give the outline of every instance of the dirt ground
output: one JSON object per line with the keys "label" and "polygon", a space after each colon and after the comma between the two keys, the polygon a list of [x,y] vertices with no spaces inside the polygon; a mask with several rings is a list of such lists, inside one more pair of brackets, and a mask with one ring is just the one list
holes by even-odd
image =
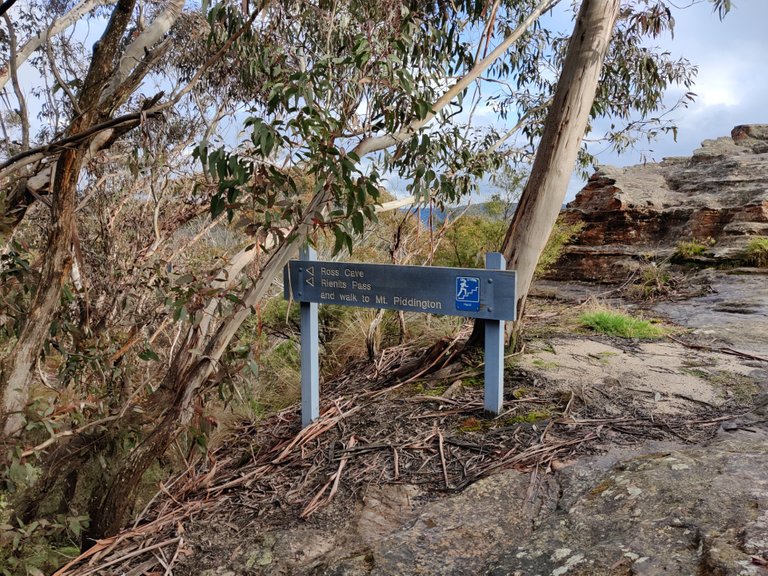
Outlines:
{"label": "dirt ground", "polygon": [[[221,436],[208,456],[192,463],[183,474],[167,480],[154,500],[139,515],[134,528],[99,545],[60,574],[107,574],[136,573],[198,574],[236,565],[245,573],[280,573],[273,555],[259,572],[260,559],[243,554],[263,544],[263,535],[281,531],[325,531],[339,534],[340,539],[317,546],[315,557],[333,555],[335,547],[355,546],[354,520],[367,493],[388,486],[409,487],[412,505],[437,500],[464,490],[478,480],[505,469],[535,470],[544,475],[580,458],[650,442],[706,443],[723,424],[746,411],[768,391],[768,349],[762,355],[737,349],[710,331],[703,335],[679,323],[670,325],[671,336],[652,341],[628,340],[590,333],[576,326],[578,315],[600,295],[600,289],[560,288],[555,299],[546,285],[529,304],[525,351],[506,358],[505,411],[496,418],[482,414],[482,360],[440,370],[430,375],[415,373],[395,377],[401,367],[421,352],[407,347],[386,351],[377,368],[365,363],[351,368],[343,379],[323,386],[320,420],[301,431],[296,407],[257,423],[245,422]],[[625,302],[611,292],[603,301],[659,317],[647,303]],[[314,560],[305,550],[301,558],[283,559],[284,573],[299,573]]]}

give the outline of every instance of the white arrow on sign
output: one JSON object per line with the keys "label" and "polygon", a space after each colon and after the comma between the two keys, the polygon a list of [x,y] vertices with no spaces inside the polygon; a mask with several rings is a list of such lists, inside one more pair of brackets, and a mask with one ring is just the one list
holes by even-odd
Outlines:
{"label": "white arrow on sign", "polygon": [[310,285],[310,286],[314,287],[314,266],[311,266],[306,268],[307,277],[305,279],[306,284]]}

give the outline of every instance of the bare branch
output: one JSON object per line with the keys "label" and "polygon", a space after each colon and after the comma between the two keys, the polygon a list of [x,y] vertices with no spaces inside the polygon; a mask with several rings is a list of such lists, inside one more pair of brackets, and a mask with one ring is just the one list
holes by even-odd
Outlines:
{"label": "bare branch", "polygon": [[63,78],[60,73],[54,58],[53,52],[52,43],[49,41],[45,43],[46,51],[51,69],[55,78],[59,85],[69,98],[74,110],[77,114],[81,114],[82,112],[77,101],[77,99],[67,82]]}
{"label": "bare branch", "polygon": [[8,28],[8,33],[10,53],[10,61],[9,66],[13,88],[18,102],[18,114],[20,118],[22,134],[22,148],[26,150],[30,144],[30,127],[26,99],[21,89],[18,77],[17,40],[13,24],[9,16],[3,13],[2,16]]}
{"label": "bare branch", "polygon": [[512,32],[485,58],[477,62],[473,68],[450,87],[432,107],[431,111],[422,119],[411,122],[407,128],[395,134],[367,138],[363,140],[354,148],[353,152],[360,156],[373,152],[383,150],[404,141],[429,122],[459,94],[480,76],[489,66],[506,52],[508,48],[524,34],[544,12],[555,6],[560,0],[541,0],[528,17]]}
{"label": "bare branch", "polygon": [[[19,67],[39,48],[51,37],[56,35],[73,25],[76,21],[89,12],[97,7],[113,4],[118,0],[82,0],[62,17],[57,20],[46,30],[40,32],[28,40],[19,50],[16,59]],[[10,66],[4,68],[0,65],[0,89],[8,82],[10,76]],[[5,4],[13,4],[14,0],[8,0]]]}
{"label": "bare branch", "polygon": [[4,16],[7,11],[15,4],[17,0],[7,0],[1,4],[0,5],[0,16]]}

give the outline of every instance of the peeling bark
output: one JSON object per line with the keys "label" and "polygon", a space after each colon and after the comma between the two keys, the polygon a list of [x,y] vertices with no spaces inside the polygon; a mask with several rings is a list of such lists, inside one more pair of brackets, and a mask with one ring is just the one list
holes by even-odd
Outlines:
{"label": "peeling bark", "polygon": [[99,100],[103,103],[118,91],[119,86],[126,80],[133,69],[143,61],[148,50],[162,39],[181,15],[185,0],[172,0],[166,7],[164,11],[155,18],[149,27],[140,34],[126,49],[121,58],[118,67]]}
{"label": "peeling bark", "polygon": [[[545,246],[565,198],[568,182],[573,171],[579,148],[586,129],[598,82],[619,10],[620,0],[583,0],[568,47],[562,71],[544,127],[529,179],[502,245],[502,251],[507,261],[507,269],[517,271],[518,319],[522,316],[527,296],[539,257]],[[517,332],[519,321],[507,325]]]}
{"label": "peeling bark", "polygon": [[[34,365],[42,348],[55,312],[58,308],[63,284],[70,270],[73,237],[74,233],[77,183],[85,156],[85,150],[90,142],[86,140],[81,146],[63,150],[56,165],[52,198],[51,228],[42,268],[40,282],[28,317],[13,350],[0,368],[0,392],[2,399],[0,410],[0,424],[6,437],[17,434],[24,425],[24,409],[28,400]],[[75,118],[70,126],[69,134],[78,134],[100,120],[100,112],[97,106],[102,87],[109,76],[116,53],[134,8],[135,0],[120,0],[115,8],[101,40],[95,45],[93,58],[79,100],[79,105],[83,113]]]}

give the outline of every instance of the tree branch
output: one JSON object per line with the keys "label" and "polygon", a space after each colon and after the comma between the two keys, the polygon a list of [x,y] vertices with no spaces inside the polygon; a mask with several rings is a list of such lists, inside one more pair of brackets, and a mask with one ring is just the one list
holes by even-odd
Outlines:
{"label": "tree branch", "polygon": [[404,141],[434,118],[436,114],[452,102],[454,98],[473,82],[516,41],[521,37],[540,16],[544,12],[554,7],[561,0],[541,0],[528,17],[512,32],[485,58],[476,63],[472,69],[449,89],[443,95],[432,107],[431,111],[422,119],[413,121],[403,130],[395,134],[367,138],[361,141],[353,150],[359,157],[372,152],[383,150]]}
{"label": "tree branch", "polygon": [[81,114],[82,112],[79,106],[77,99],[72,91],[70,87],[60,74],[59,70],[54,58],[52,43],[49,41],[45,43],[46,51],[51,69],[54,76],[59,85],[68,97],[76,114]]}
{"label": "tree branch", "polygon": [[10,55],[9,67],[11,76],[13,89],[16,96],[19,108],[18,113],[20,118],[22,135],[22,149],[28,149],[30,144],[30,130],[28,112],[25,97],[19,83],[18,75],[17,46],[17,40],[13,24],[8,14],[2,13],[2,16],[8,28],[8,32]]}
{"label": "tree branch", "polygon": [[163,38],[181,14],[185,0],[171,0],[165,10],[154,19],[151,25],[134,40],[125,50],[120,60],[118,67],[101,97],[100,104],[104,102],[117,92],[122,82],[124,82],[134,68],[141,63],[148,50]]}
{"label": "tree branch", "polygon": [[[47,42],[49,38],[58,34],[69,27],[87,13],[97,7],[116,3],[118,0],[82,0],[61,18],[57,20],[47,29],[30,38],[19,50],[17,56],[17,62],[18,66],[22,65],[40,46]],[[10,77],[10,66],[0,73],[0,89],[5,86]],[[14,4],[16,0],[7,0],[0,8],[0,15]],[[7,5],[3,11],[2,7]]]}
{"label": "tree branch", "polygon": [[36,160],[56,154],[67,148],[80,143],[83,139],[91,136],[101,131],[122,126],[130,128],[137,126],[142,118],[155,116],[174,105],[194,88],[208,69],[226,53],[232,45],[253,23],[262,11],[267,7],[271,0],[264,0],[261,5],[252,14],[243,26],[225,42],[220,49],[207,60],[184,88],[163,103],[151,107],[143,111],[130,113],[96,124],[85,130],[75,135],[61,138],[43,146],[17,154],[4,162],[0,163],[0,178],[7,177],[17,169],[14,165],[31,156],[36,156]]}
{"label": "tree branch", "polygon": [[1,4],[0,5],[0,16],[4,16],[7,11],[15,4],[17,0],[7,0]]}

